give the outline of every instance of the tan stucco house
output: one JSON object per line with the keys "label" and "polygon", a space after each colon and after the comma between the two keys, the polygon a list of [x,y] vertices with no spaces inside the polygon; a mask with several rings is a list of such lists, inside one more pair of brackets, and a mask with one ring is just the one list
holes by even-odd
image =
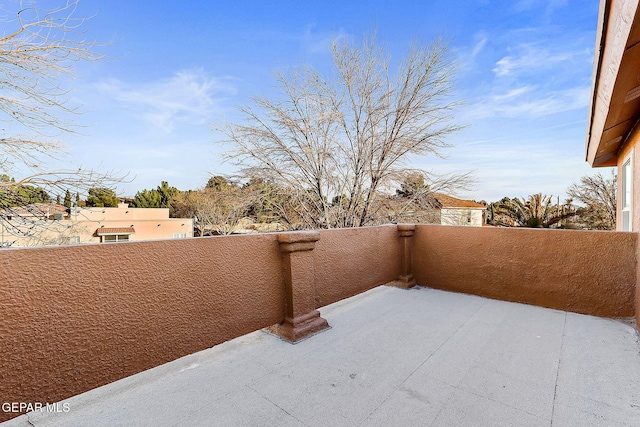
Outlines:
{"label": "tan stucco house", "polygon": [[617,231],[640,231],[640,43],[640,0],[602,0],[600,5],[594,65],[590,112],[588,123],[586,141],[586,157],[590,165],[594,167],[616,166],[618,170],[618,182]]}
{"label": "tan stucco house", "polygon": [[8,216],[6,223],[0,224],[3,243],[6,243],[13,247],[58,245],[64,244],[113,243],[117,242],[184,238],[193,237],[193,218],[169,218],[169,208],[131,208],[127,203],[122,203],[117,207],[86,208],[74,207],[68,209],[56,204],[45,204],[29,205],[11,210],[16,214],[16,218]]}

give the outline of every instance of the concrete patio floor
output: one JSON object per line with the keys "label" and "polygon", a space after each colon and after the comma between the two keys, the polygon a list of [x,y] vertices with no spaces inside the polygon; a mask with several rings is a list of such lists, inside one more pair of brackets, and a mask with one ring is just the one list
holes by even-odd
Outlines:
{"label": "concrete patio floor", "polygon": [[31,413],[6,422],[3,426],[438,426],[636,426],[640,424],[640,346],[635,328],[618,321],[424,288],[405,290],[383,286],[319,310],[333,327],[293,346],[262,330],[66,400],[68,413]]}

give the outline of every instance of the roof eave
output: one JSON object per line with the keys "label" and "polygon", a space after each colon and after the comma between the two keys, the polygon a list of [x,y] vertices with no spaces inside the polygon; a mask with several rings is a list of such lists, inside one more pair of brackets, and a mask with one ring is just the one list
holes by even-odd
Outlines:
{"label": "roof eave", "polygon": [[596,42],[594,50],[594,62],[593,66],[591,92],[589,111],[589,116],[587,122],[586,147],[585,146],[586,159],[592,167],[594,158],[590,157],[590,148],[595,144],[592,144],[592,131],[596,105],[597,103],[597,90],[601,72],[601,66],[603,58],[604,46],[606,39],[606,32],[604,30],[608,23],[610,4],[609,0],[600,1],[596,38]]}
{"label": "roof eave", "polygon": [[603,0],[600,5],[590,106],[590,114],[588,118],[586,141],[586,160],[593,167],[616,166],[618,153],[628,136],[631,129],[630,111],[637,116],[639,104],[636,98],[628,99],[630,90],[635,89],[631,84],[631,76],[636,74],[638,52],[634,41],[637,37],[639,21],[638,10],[639,0],[629,0],[612,3],[608,0]]}

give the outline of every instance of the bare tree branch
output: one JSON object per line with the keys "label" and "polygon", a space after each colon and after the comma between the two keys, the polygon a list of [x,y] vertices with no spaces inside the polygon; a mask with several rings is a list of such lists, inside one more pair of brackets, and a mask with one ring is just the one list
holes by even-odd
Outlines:
{"label": "bare tree branch", "polygon": [[568,196],[585,206],[578,209],[579,218],[584,222],[584,226],[590,229],[611,230],[615,230],[616,226],[616,215],[617,177],[614,170],[609,178],[605,178],[599,173],[595,175],[582,177],[579,184],[572,184],[567,191]]}
{"label": "bare tree branch", "polygon": [[98,60],[104,56],[94,50],[101,44],[85,39],[84,29],[87,18],[76,15],[79,0],[63,0],[58,7],[41,7],[36,0],[9,0],[0,4],[0,24],[2,28],[0,35],[0,122],[3,126],[0,133],[0,219],[3,230],[10,226],[9,221],[26,222],[18,228],[34,234],[36,229],[51,226],[45,221],[40,221],[39,216],[20,216],[18,195],[36,188],[44,193],[63,194],[68,190],[75,192],[93,187],[111,187],[125,178],[113,174],[81,169],[62,169],[49,166],[49,162],[60,159],[64,153],[60,138],[64,134],[76,132],[78,128],[68,117],[81,112],[78,106],[71,104],[69,83],[76,77],[75,67],[79,62]]}
{"label": "bare tree branch", "polygon": [[441,155],[441,150],[447,146],[446,137],[462,127],[452,123],[452,112],[459,102],[451,99],[452,81],[456,68],[450,56],[448,45],[440,39],[427,46],[416,43],[394,73],[391,69],[389,59],[373,35],[358,46],[351,42],[335,41],[332,46],[332,54],[337,73],[331,78],[324,77],[309,67],[301,67],[289,74],[275,74],[281,98],[276,101],[260,98],[254,100],[254,108],[241,108],[245,123],[228,123],[220,130],[227,136],[223,142],[233,145],[226,157],[241,167],[247,178],[258,174],[285,188],[295,188],[292,194],[311,217],[310,226],[322,228],[364,226],[378,221],[376,214],[382,189],[389,185],[413,156],[430,154]]}

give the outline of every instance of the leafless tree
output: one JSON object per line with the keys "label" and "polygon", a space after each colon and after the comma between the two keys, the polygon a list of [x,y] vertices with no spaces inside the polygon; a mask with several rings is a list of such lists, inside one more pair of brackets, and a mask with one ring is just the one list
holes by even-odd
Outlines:
{"label": "leafless tree", "polygon": [[592,176],[583,176],[578,184],[574,183],[568,188],[567,193],[569,196],[584,206],[578,209],[578,217],[583,222],[585,227],[590,229],[611,230],[615,230],[616,226],[616,210],[617,178],[616,173],[612,170],[610,178],[605,178],[599,173]]}
{"label": "leafless tree", "polygon": [[359,46],[349,41],[334,40],[332,54],[336,72],[329,78],[309,67],[301,67],[288,74],[276,74],[277,87],[282,95],[279,99],[254,98],[255,106],[240,109],[247,121],[243,123],[227,123],[221,130],[226,136],[225,142],[235,147],[227,156],[241,167],[246,176],[263,177],[288,188],[295,188],[299,205],[312,220],[309,226],[322,228],[363,226],[375,223],[379,218],[376,213],[381,195],[392,185],[412,157],[427,154],[441,155],[441,150],[447,146],[446,137],[461,128],[452,122],[452,112],[459,102],[451,99],[452,81],[456,69],[446,42],[438,40],[428,45],[415,44],[393,72],[389,56],[376,42],[375,37],[369,37]]}
{"label": "leafless tree", "polygon": [[246,217],[252,202],[250,195],[243,193],[239,187],[232,185],[220,189],[208,188],[201,190],[193,190],[177,194],[171,202],[171,208],[174,216],[181,217],[194,218],[194,225],[201,236],[213,234],[218,235],[226,235],[237,231]]}
{"label": "leafless tree", "polygon": [[[113,172],[103,173],[80,168],[58,169],[49,165],[51,161],[59,159],[64,152],[59,138],[66,133],[78,131],[69,116],[81,112],[70,101],[68,84],[75,76],[75,67],[79,62],[98,60],[103,56],[94,50],[98,43],[85,39],[84,28],[86,18],[76,17],[76,11],[79,0],[63,0],[58,7],[39,7],[36,1],[20,0],[11,0],[0,3],[0,24],[2,28],[0,39],[0,121],[3,125],[0,136],[0,175],[15,177],[15,181],[0,180],[0,221],[5,221],[12,215],[11,208],[17,203],[11,189],[27,185],[39,187],[51,193],[63,194],[69,187],[74,192],[92,187],[112,186],[121,181]],[[34,230],[45,223],[33,223]]]}
{"label": "leafless tree", "polygon": [[0,10],[5,17],[1,21],[3,25],[3,35],[0,39],[0,80],[3,90],[0,100],[0,119],[16,133],[0,139],[0,165],[4,169],[21,164],[37,172],[22,179],[32,181],[42,176],[41,167],[42,157],[53,157],[62,147],[54,139],[61,133],[75,130],[72,124],[64,118],[66,114],[78,112],[77,108],[70,105],[67,88],[62,84],[74,78],[75,66],[79,61],[100,59],[102,55],[94,52],[95,43],[83,39],[82,29],[85,19],[73,17],[79,0],[67,0],[62,6],[52,9],[44,9],[37,6],[36,1],[4,1]]}

